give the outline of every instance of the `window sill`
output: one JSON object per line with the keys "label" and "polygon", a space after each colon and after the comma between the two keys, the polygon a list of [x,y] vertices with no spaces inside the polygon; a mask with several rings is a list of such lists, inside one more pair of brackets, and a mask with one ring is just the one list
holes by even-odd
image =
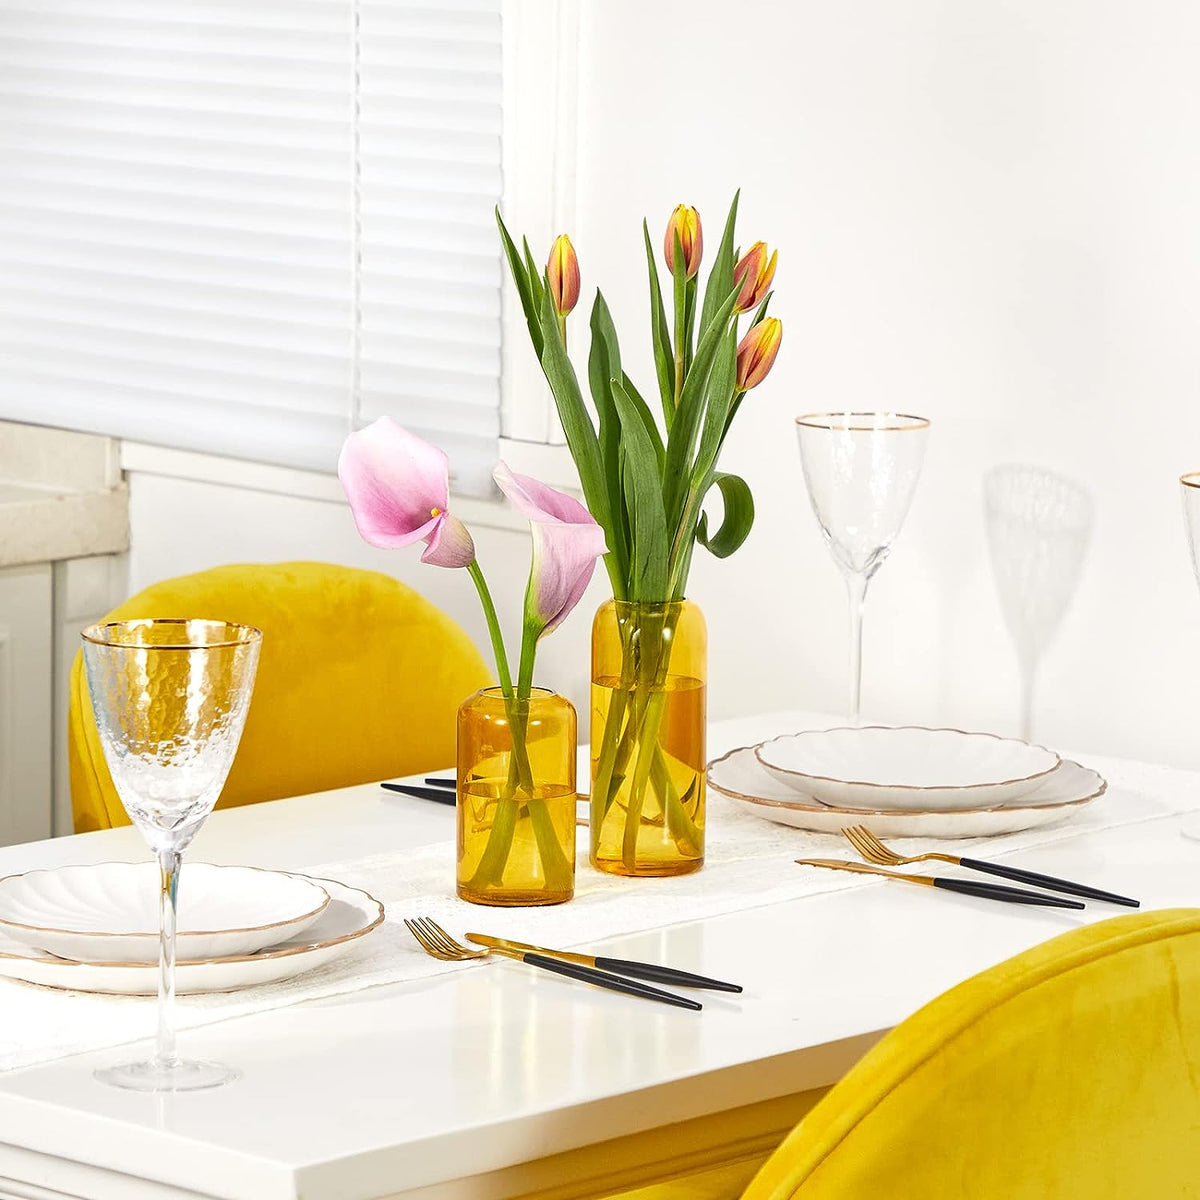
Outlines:
{"label": "window sill", "polygon": [[[337,504],[346,504],[340,484],[334,475],[123,440],[120,444],[120,466],[125,473],[149,475],[229,487]],[[454,512],[470,525],[525,532],[528,523],[517,511],[500,499],[477,499],[461,498],[454,501]],[[529,470],[528,463],[520,464],[514,456],[509,465],[523,473]],[[545,450],[553,447],[536,447]]]}

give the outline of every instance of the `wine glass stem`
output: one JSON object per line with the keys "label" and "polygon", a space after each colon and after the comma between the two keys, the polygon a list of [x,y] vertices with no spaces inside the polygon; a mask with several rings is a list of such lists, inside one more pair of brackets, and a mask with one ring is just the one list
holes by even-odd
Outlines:
{"label": "wine glass stem", "polygon": [[177,850],[161,850],[158,855],[160,870],[160,940],[158,998],[158,1022],[155,1057],[156,1064],[161,1067],[171,1067],[178,1063],[174,1022],[177,897],[181,855]]}
{"label": "wine glass stem", "polygon": [[869,577],[863,574],[847,572],[845,577],[849,601],[850,629],[850,710],[852,723],[856,725],[860,722],[861,708],[862,642],[863,613]]}

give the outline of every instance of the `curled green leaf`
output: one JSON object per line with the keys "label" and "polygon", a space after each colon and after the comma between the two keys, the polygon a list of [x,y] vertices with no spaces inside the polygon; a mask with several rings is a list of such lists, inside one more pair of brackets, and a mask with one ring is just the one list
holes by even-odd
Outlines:
{"label": "curled green leaf", "polygon": [[696,530],[696,540],[718,558],[727,558],[739,549],[746,539],[753,525],[755,514],[752,492],[745,480],[734,474],[716,472],[713,476],[712,482],[721,493],[724,509],[722,521],[718,529],[710,535],[707,514],[701,513]]}

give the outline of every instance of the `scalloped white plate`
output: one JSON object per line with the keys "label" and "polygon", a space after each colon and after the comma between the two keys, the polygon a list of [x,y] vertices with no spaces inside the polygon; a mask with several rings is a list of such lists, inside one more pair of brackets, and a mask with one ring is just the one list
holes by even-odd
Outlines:
{"label": "scalloped white plate", "polygon": [[[158,962],[160,870],[154,862],[75,865],[30,871],[0,879],[0,931],[10,939],[64,958],[90,962]],[[313,924],[331,901],[324,888],[302,876],[251,867],[185,862],[179,880],[177,958],[193,960],[248,954],[290,938]]]}
{"label": "scalloped white plate", "polygon": [[759,762],[780,782],[827,805],[873,809],[954,809],[988,807],[1010,802],[1035,790],[1061,763],[1058,755],[1044,747],[995,735],[942,728],[869,726],[813,730],[777,737],[755,748]]}
{"label": "scalloped white plate", "polygon": [[[326,891],[331,901],[309,930],[253,954],[177,963],[175,988],[182,994],[230,991],[289,979],[321,966],[346,952],[354,942],[372,933],[384,921],[384,907],[368,893],[333,881],[312,879]],[[151,997],[157,992],[158,967],[141,963],[93,963],[69,961],[21,945],[0,934],[0,975],[56,989]]]}
{"label": "scalloped white plate", "polygon": [[1032,793],[1013,804],[973,809],[945,810],[874,810],[831,807],[797,793],[792,785],[781,783],[765,770],[754,754],[755,746],[738,749],[708,764],[708,786],[766,819],[797,828],[818,832],[839,833],[846,825],[863,824],[879,837],[971,838],[998,835],[1059,822],[1101,796],[1108,784],[1096,771],[1067,759]]}

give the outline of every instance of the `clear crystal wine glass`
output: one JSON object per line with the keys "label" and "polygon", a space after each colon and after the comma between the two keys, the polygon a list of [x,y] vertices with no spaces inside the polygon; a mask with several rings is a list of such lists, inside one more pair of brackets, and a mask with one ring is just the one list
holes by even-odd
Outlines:
{"label": "clear crystal wine glass", "polygon": [[1031,739],[1034,690],[1038,665],[1076,590],[1091,533],[1094,506],[1086,489],[1054,473],[1035,466],[1018,464],[995,467],[984,478],[984,511],[990,554],[1003,614],[1015,644],[1022,678],[1021,738]]}
{"label": "clear crystal wine glass", "polygon": [[157,1041],[150,1060],[125,1063],[95,1072],[103,1082],[140,1091],[172,1092],[217,1086],[237,1077],[237,1071],[216,1063],[181,1059],[177,1054],[174,1027],[175,943],[178,891],[182,854],[214,806],[232,764],[249,708],[262,634],[250,626],[210,620],[133,620],[93,626],[83,632],[83,656],[91,701],[107,766],[124,808],[157,857],[160,869],[160,936]]}
{"label": "clear crystal wine glass", "polygon": [[[1182,475],[1180,481],[1186,529],[1194,572],[1200,583],[1200,472],[1192,472]],[[1185,819],[1181,826],[1181,832],[1187,837],[1200,840],[1200,817],[1195,816]]]}
{"label": "clear crystal wine glass", "polygon": [[848,412],[805,415],[795,418],[802,466],[809,498],[826,542],[846,582],[850,609],[850,706],[852,722],[859,723],[861,704],[861,659],[863,611],[868,583],[886,559],[906,517],[922,467],[930,423],[926,418],[887,412]]}

